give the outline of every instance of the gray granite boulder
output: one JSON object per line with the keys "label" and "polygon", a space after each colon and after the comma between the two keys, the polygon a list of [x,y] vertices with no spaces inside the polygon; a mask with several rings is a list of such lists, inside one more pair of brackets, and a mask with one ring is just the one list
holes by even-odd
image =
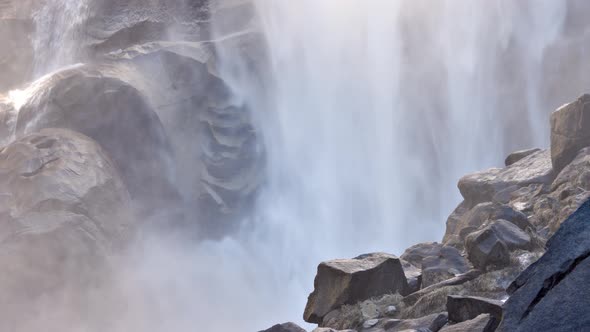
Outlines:
{"label": "gray granite boulder", "polygon": [[305,321],[312,323],[321,323],[323,317],[331,311],[345,304],[353,304],[375,296],[398,292],[405,293],[407,286],[407,281],[400,260],[395,256],[382,253],[374,253],[360,256],[352,259],[341,259],[324,262],[319,265],[314,282],[314,291],[309,295],[304,314]]}

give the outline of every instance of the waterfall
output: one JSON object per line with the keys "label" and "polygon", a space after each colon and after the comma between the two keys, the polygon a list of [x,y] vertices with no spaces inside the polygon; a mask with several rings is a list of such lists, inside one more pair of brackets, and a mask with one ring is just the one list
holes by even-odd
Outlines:
{"label": "waterfall", "polygon": [[42,3],[40,7],[33,15],[36,30],[32,42],[35,56],[34,71],[34,77],[36,78],[67,65],[78,63],[82,54],[83,32],[84,26],[88,19],[89,13],[89,0],[49,0]]}
{"label": "waterfall", "polygon": [[[261,292],[275,294],[282,304],[268,308],[269,323],[299,317],[305,303],[305,294],[294,295],[294,289],[311,289],[316,264],[323,259],[352,256],[371,251],[384,251],[401,254],[404,248],[421,241],[440,241],[447,217],[461,199],[456,186],[457,180],[466,173],[502,164],[506,154],[518,148],[548,147],[548,119],[551,109],[544,98],[542,76],[546,48],[559,39],[568,6],[556,1],[447,1],[283,0],[273,1],[255,0],[259,28],[267,44],[266,83],[263,89],[255,90],[244,76],[246,66],[237,54],[220,46],[222,75],[230,82],[238,100],[250,105],[258,132],[263,137],[268,158],[267,184],[261,194],[254,218],[257,222],[254,231],[242,236],[245,246],[266,265],[265,276],[269,281]],[[221,30],[227,30],[227,22],[220,22]]]}

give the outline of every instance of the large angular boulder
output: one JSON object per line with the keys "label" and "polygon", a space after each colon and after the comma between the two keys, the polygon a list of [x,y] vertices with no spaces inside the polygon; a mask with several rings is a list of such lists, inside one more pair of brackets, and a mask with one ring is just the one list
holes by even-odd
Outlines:
{"label": "large angular boulder", "polygon": [[96,140],[105,150],[115,163],[123,178],[133,199],[140,204],[140,208],[152,211],[157,209],[167,202],[172,202],[178,199],[171,148],[167,136],[157,115],[137,89],[121,80],[105,76],[98,70],[90,66],[79,66],[61,71],[32,84],[25,93],[31,96],[19,110],[16,128],[16,135],[24,135],[46,128],[68,128],[82,133]]}
{"label": "large angular boulder", "polygon": [[[65,129],[47,129],[25,136],[0,150],[0,185],[2,189],[0,204],[0,262],[2,269],[0,276],[1,306],[6,314],[0,323],[0,331],[19,331],[32,322],[30,313],[42,310],[47,317],[60,310],[71,313],[72,318],[85,309],[76,307],[75,300],[83,297],[108,275],[109,257],[123,249],[133,235],[134,219],[130,206],[130,198],[114,164],[97,143],[85,136]],[[73,302],[65,302],[66,297]],[[23,330],[39,330],[34,328]]]}
{"label": "large angular boulder", "polygon": [[395,256],[383,253],[374,253],[360,256],[352,259],[341,259],[324,262],[319,265],[314,282],[314,291],[309,295],[304,314],[304,320],[311,323],[321,323],[323,317],[331,311],[345,304],[353,304],[375,296],[398,292],[404,294],[407,288],[407,281],[400,260]]}
{"label": "large angular boulder", "polygon": [[470,320],[465,321],[460,323],[447,325],[442,328],[439,332],[493,332],[496,328],[498,323],[491,315],[487,314],[481,314],[475,318]]}
{"label": "large angular boulder", "polygon": [[466,296],[450,295],[447,299],[447,309],[450,321],[457,322],[461,322],[473,319],[482,314],[489,314],[499,323],[502,317],[502,302],[497,300],[490,299],[472,296]]}
{"label": "large angular boulder", "polygon": [[575,101],[561,107],[552,114],[550,119],[551,127],[551,158],[553,166],[556,172],[560,171],[575,158],[579,150],[590,145],[590,95],[584,94]]}
{"label": "large angular boulder", "polygon": [[532,184],[549,184],[553,179],[555,174],[552,167],[550,152],[545,150],[533,153],[509,166],[503,169],[495,168],[470,174],[463,177],[459,180],[458,187],[464,199],[473,206],[479,203],[486,202],[491,202],[496,194],[508,188],[512,187],[516,189],[522,187]]}
{"label": "large angular boulder", "polygon": [[590,276],[590,201],[587,201],[573,214],[564,222],[552,238],[548,241],[545,254],[518,276],[508,289],[510,297],[504,306],[504,317],[497,331],[581,331],[590,326],[590,317],[587,312],[590,305],[590,287],[586,287]]}

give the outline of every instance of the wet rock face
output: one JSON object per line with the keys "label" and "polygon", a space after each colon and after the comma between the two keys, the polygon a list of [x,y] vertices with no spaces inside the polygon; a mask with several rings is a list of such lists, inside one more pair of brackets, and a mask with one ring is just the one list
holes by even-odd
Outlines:
{"label": "wet rock face", "polygon": [[172,162],[172,153],[168,139],[159,118],[137,89],[120,80],[102,75],[99,71],[90,66],[85,66],[62,71],[38,82],[38,86],[31,87],[33,96],[20,110],[16,127],[16,135],[24,135],[45,128],[68,128],[84,134],[96,140],[107,152],[119,169],[133,199],[139,203],[140,208],[157,208],[164,201],[178,197],[176,190]]}
{"label": "wet rock face", "polygon": [[323,317],[331,311],[345,304],[353,304],[370,298],[374,296],[398,292],[403,294],[408,286],[400,260],[396,256],[380,253],[364,255],[353,259],[345,259],[323,262],[318,267],[318,271],[314,283],[314,290],[309,296],[303,318],[310,323],[321,323]]}
{"label": "wet rock face", "polygon": [[569,104],[563,106],[551,115],[551,157],[553,165],[556,171],[560,171],[575,158],[579,150],[590,145],[590,134],[587,129],[590,128],[590,95],[583,95],[577,100]]}
{"label": "wet rock face", "polygon": [[586,284],[590,277],[590,202],[586,202],[572,215],[564,222],[554,236],[547,242],[547,251],[541,258],[526,269],[511,285],[508,290],[511,295],[504,307],[504,316],[498,331],[532,331],[539,330],[562,331],[572,331],[581,330],[590,325],[590,318],[587,313],[587,309],[590,305],[590,288],[581,286]]}
{"label": "wet rock face", "polygon": [[136,224],[131,211],[129,195],[112,161],[96,142],[83,135],[65,129],[45,129],[17,140],[0,151],[0,183],[3,189],[0,204],[0,259],[3,269],[0,279],[0,288],[3,294],[0,304],[6,315],[0,323],[0,330],[23,330],[30,318],[30,313],[41,309],[49,301],[59,307],[67,296],[75,306],[77,297],[84,298],[85,292],[108,276],[109,257],[124,247],[131,237]]}
{"label": "wet rock face", "polygon": [[418,331],[431,331],[435,332],[440,330],[447,322],[447,313],[438,313],[415,319],[408,319],[404,320],[400,319],[388,319],[376,320],[372,322],[371,326],[365,326],[361,331],[368,332],[385,332]]}

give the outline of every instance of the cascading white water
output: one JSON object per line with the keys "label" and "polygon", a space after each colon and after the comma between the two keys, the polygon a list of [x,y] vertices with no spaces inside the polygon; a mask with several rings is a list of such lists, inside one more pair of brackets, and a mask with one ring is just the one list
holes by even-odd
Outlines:
{"label": "cascading white water", "polygon": [[268,81],[262,94],[254,90],[240,69],[242,60],[229,50],[220,49],[222,72],[233,85],[237,98],[250,105],[268,155],[268,181],[255,212],[256,229],[239,240],[261,262],[269,264],[262,277],[270,280],[259,292],[262,306],[268,293],[278,301],[261,310],[267,323],[299,318],[303,309],[306,293],[311,290],[316,263],[324,259],[349,256],[377,250],[399,253],[411,244],[425,240],[441,241],[446,218],[460,200],[456,182],[463,174],[493,166],[500,166],[505,155],[514,149],[548,145],[548,110],[540,82],[545,48],[558,39],[566,14],[566,5],[553,1],[447,1],[283,0],[275,1],[257,0],[256,4],[261,28],[268,46]]}
{"label": "cascading white water", "polygon": [[34,71],[34,77],[36,78],[67,65],[69,65],[79,62],[82,49],[81,44],[83,40],[83,29],[89,15],[89,0],[47,0],[42,3],[40,8],[33,14],[36,30],[32,42],[35,56]]}

